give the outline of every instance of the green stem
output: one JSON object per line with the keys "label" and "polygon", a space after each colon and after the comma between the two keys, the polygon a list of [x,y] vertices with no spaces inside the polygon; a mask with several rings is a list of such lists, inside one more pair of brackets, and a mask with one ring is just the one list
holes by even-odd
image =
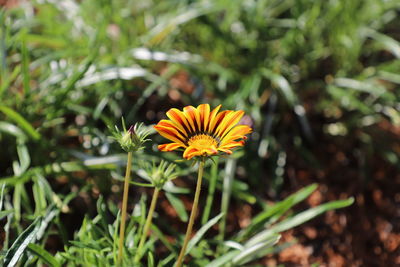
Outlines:
{"label": "green stem", "polygon": [[132,152],[128,152],[128,156],[126,169],[124,185],[123,199],[122,208],[121,220],[120,229],[119,241],[118,260],[118,265],[121,265],[123,250],[125,231],[125,226],[127,214],[127,207],[128,195],[130,179],[132,160]]}
{"label": "green stem", "polygon": [[211,176],[209,184],[208,193],[206,203],[201,221],[201,222],[203,226],[208,221],[214,197],[215,190],[216,188],[216,184],[218,176],[218,158],[217,156],[213,165],[212,164],[211,172]]}
{"label": "green stem", "polygon": [[139,244],[136,255],[134,261],[135,263],[139,262],[140,259],[142,255],[142,250],[147,236],[150,229],[151,224],[158,197],[159,193],[159,189],[155,187],[154,192],[152,198],[151,204],[149,209],[146,221]]}
{"label": "green stem", "polygon": [[194,200],[192,209],[189,220],[185,237],[184,242],[177,261],[176,266],[177,267],[181,267],[183,262],[187,246],[190,239],[195,217],[196,216],[199,199],[201,188],[202,179],[205,162],[205,161],[206,160],[202,159],[199,164],[198,175],[197,183]]}
{"label": "green stem", "polygon": [[236,168],[236,159],[230,158],[228,158],[225,168],[225,174],[223,182],[223,187],[221,205],[221,213],[223,213],[224,214],[219,224],[219,232],[218,239],[222,241],[224,240],[225,231],[226,227],[226,216],[228,212],[231,193],[233,180]]}

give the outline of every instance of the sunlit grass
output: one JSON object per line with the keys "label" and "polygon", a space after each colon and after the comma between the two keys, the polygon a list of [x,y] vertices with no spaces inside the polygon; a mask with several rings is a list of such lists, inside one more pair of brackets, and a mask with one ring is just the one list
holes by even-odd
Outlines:
{"label": "sunlit grass", "polygon": [[[174,1],[69,1],[30,1],[20,6],[1,8],[0,15],[0,181],[1,186],[0,217],[4,223],[5,238],[2,243],[4,266],[11,266],[16,261],[26,265],[75,266],[90,264],[109,267],[117,262],[118,226],[121,220],[118,205],[126,158],[110,135],[107,125],[115,125],[123,115],[129,124],[143,120],[147,126],[157,122],[169,108],[208,103],[213,106],[220,104],[229,109],[241,109],[250,115],[243,119],[255,129],[247,145],[232,158],[219,160],[216,166],[206,166],[204,176],[204,203],[201,223],[187,250],[188,257],[198,266],[222,266],[228,262],[239,265],[274,252],[273,246],[279,239],[279,234],[328,210],[349,205],[352,199],[325,204],[294,215],[285,212],[311,194],[315,187],[310,186],[285,199],[279,195],[285,181],[289,158],[293,152],[309,166],[321,167],[309,144],[320,146],[317,134],[330,138],[352,137],[359,146],[354,155],[362,155],[361,163],[376,153],[394,166],[399,164],[399,152],[393,150],[395,139],[377,140],[371,127],[385,121],[399,127],[400,45],[398,35],[398,1],[363,0],[347,1],[229,1],[225,0],[188,2]],[[194,193],[194,169],[184,162],[177,162],[182,174],[178,183],[167,182],[160,196],[178,215],[174,218],[155,213],[149,236],[143,247],[143,261],[149,266],[172,264],[177,258],[184,234],[181,228],[169,227],[171,218],[178,226],[188,221],[187,203],[180,196]],[[138,153],[132,165],[132,171],[138,178],[128,203],[124,262],[128,262],[135,257],[150,203],[145,190],[137,185],[149,186],[139,162],[165,159],[171,162],[181,158],[176,154],[161,155],[153,144],[148,144],[143,153]],[[251,204],[258,213],[247,227],[233,233],[226,231],[225,218],[231,201]],[[62,220],[66,217],[78,220],[74,230]],[[265,205],[266,196],[276,198],[275,206]],[[56,240],[57,247],[48,251],[48,242]],[[213,226],[220,232],[215,235],[207,233]],[[154,135],[155,144],[164,141]],[[222,204],[214,196],[222,194]],[[369,172],[367,164],[360,172]]]}

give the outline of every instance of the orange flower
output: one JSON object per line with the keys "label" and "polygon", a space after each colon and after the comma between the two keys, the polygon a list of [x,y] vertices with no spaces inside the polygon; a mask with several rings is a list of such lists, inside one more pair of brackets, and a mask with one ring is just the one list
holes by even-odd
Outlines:
{"label": "orange flower", "polygon": [[220,151],[228,154],[232,154],[231,149],[244,145],[245,135],[250,133],[252,130],[248,125],[236,125],[245,113],[242,110],[236,111],[229,110],[218,112],[222,105],[220,105],[210,112],[210,106],[207,104],[201,104],[196,108],[192,106],[188,106],[184,107],[183,111],[173,108],[166,113],[170,120],[162,120],[154,127],[160,135],[174,142],[171,143],[158,145],[159,150],[164,151],[172,151],[180,148],[184,149],[183,158],[190,159],[197,156],[203,156],[216,155]]}

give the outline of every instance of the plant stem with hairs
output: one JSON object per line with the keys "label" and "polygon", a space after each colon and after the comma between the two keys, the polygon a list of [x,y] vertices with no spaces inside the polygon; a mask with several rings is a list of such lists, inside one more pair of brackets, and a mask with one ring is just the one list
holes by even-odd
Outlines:
{"label": "plant stem with hairs", "polygon": [[128,152],[128,156],[126,170],[124,184],[123,198],[122,207],[121,221],[120,228],[119,242],[118,257],[118,265],[120,265],[122,260],[124,243],[125,231],[125,226],[127,214],[127,207],[128,195],[130,179],[131,172],[132,158],[132,152]]}
{"label": "plant stem with hairs", "polygon": [[193,205],[189,220],[185,237],[184,242],[179,255],[176,265],[176,267],[180,267],[182,266],[186,250],[191,235],[195,217],[196,216],[201,189],[202,179],[205,162],[205,161],[204,157],[199,163],[198,174],[197,184],[195,194]]}
{"label": "plant stem with hairs", "polygon": [[140,259],[142,255],[142,250],[147,236],[152,222],[153,215],[156,205],[159,193],[160,190],[156,187],[155,187],[151,203],[146,220],[145,224],[136,254],[134,261],[135,263],[139,262]]}

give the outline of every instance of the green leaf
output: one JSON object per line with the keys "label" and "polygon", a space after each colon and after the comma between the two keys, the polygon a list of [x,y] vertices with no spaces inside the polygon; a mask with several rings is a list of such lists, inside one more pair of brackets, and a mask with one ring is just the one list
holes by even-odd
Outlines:
{"label": "green leaf", "polygon": [[392,53],[395,57],[400,58],[400,43],[395,39],[385,34],[380,33],[370,28],[364,28],[363,30],[365,31],[366,35],[374,39],[379,43],[386,49]]}
{"label": "green leaf", "polygon": [[130,181],[130,185],[131,184],[143,187],[154,187],[154,185],[149,183],[143,183],[132,181]]}
{"label": "green leaf", "polygon": [[260,228],[269,220],[275,221],[281,217],[284,213],[298,203],[302,201],[306,198],[313,192],[315,191],[318,186],[317,184],[312,184],[308,186],[291,195],[282,201],[277,203],[273,206],[269,207],[264,211],[255,216],[250,225],[245,229],[238,234],[239,238],[244,237]]}
{"label": "green leaf", "polygon": [[384,86],[380,85],[380,81],[373,80],[369,80],[363,81],[347,78],[337,78],[335,79],[334,80],[334,85],[344,88],[352,89],[356,91],[365,92],[375,96],[379,96],[385,93],[386,92],[386,88]]}
{"label": "green leaf", "polygon": [[155,265],[154,256],[152,252],[149,252],[148,255],[147,266],[150,267],[154,267]]}
{"label": "green leaf", "polygon": [[0,211],[0,220],[7,216],[8,215],[14,212],[14,210],[6,210],[4,211]]}
{"label": "green leaf", "polygon": [[281,75],[270,70],[265,68],[261,70],[263,75],[268,79],[269,79],[274,86],[280,91],[285,98],[288,103],[289,104],[293,107],[297,104],[298,100],[292,88],[286,78]]}
{"label": "green leaf", "polygon": [[79,248],[83,248],[87,249],[96,250],[100,251],[102,248],[98,243],[94,241],[87,242],[75,241],[73,240],[69,242],[74,246]]}
{"label": "green leaf", "polygon": [[212,206],[214,197],[215,190],[218,178],[218,165],[219,159],[218,157],[214,158],[216,159],[212,158],[210,159],[214,161],[213,162],[211,169],[210,179],[209,183],[208,192],[206,203],[204,207],[203,214],[201,220],[202,225],[203,225],[208,221]]}
{"label": "green leaf", "polygon": [[305,222],[310,220],[323,213],[329,210],[342,208],[350,205],[354,202],[354,198],[350,198],[348,199],[329,202],[302,212],[294,216],[284,220],[271,227],[271,228],[263,231],[256,235],[247,242],[245,246],[250,246],[259,243],[263,242],[268,239],[274,234],[282,232],[300,225]]}
{"label": "green leaf", "polygon": [[176,211],[179,217],[183,222],[187,222],[188,218],[188,215],[185,208],[183,203],[180,199],[176,197],[172,194],[171,193],[167,193],[165,194],[167,198]]}
{"label": "green leaf", "polygon": [[24,93],[25,95],[29,94],[30,90],[30,84],[29,86],[30,80],[29,61],[29,56],[26,39],[26,35],[27,29],[23,29],[22,31],[21,38],[21,45],[22,65],[22,69],[23,85]]}
{"label": "green leaf", "polygon": [[234,257],[238,255],[241,252],[238,250],[234,250],[236,251],[231,251],[226,253],[222,256],[212,261],[204,267],[213,267],[226,266],[230,266],[226,264],[231,261]]}
{"label": "green leaf", "polygon": [[13,124],[9,123],[10,122],[1,121],[0,124],[0,131],[14,136],[22,143],[26,141],[27,139],[27,137],[25,133],[19,128]]}
{"label": "green leaf", "polygon": [[42,137],[25,118],[21,115],[12,109],[8,107],[4,106],[0,106],[0,111],[2,112],[19,125],[33,140],[38,140]]}
{"label": "green leaf", "polygon": [[36,235],[40,228],[40,225],[42,220],[41,218],[37,218],[30,226],[21,233],[15,241],[7,252],[4,259],[3,264],[4,267],[13,267],[15,266],[22,255],[24,253],[27,246],[34,241]]}
{"label": "green leaf", "polygon": [[218,215],[210,220],[196,232],[195,236],[189,241],[185,255],[189,253],[194,246],[200,241],[205,233],[214,225],[223,217],[223,213],[221,213]]}
{"label": "green leaf", "polygon": [[218,7],[215,3],[211,4],[206,2],[207,3],[200,3],[191,5],[187,8],[183,9],[178,9],[178,14],[172,15],[171,13],[165,18],[159,18],[159,23],[154,28],[149,31],[148,40],[149,38],[148,44],[158,44],[168,36],[180,25],[188,22],[200,16],[210,13],[215,12],[222,8],[222,6]]}
{"label": "green leaf", "polygon": [[57,261],[55,257],[53,256],[48,252],[40,246],[32,243],[28,245],[28,250],[32,253],[37,256],[42,260],[48,265],[52,267],[61,267],[61,264]]}
{"label": "green leaf", "polygon": [[291,195],[284,200],[274,205],[274,206],[258,215],[253,219],[252,224],[255,224],[264,223],[266,219],[267,219],[277,214],[280,215],[284,213],[295,205],[307,198],[310,194],[316,190],[318,186],[317,184],[312,184],[308,186]]}
{"label": "green leaf", "polygon": [[0,209],[1,211],[3,207],[4,195],[5,183],[2,183],[1,187],[0,198]]}
{"label": "green leaf", "polygon": [[234,258],[232,262],[238,265],[242,265],[248,262],[256,259],[256,258],[264,256],[262,252],[266,249],[272,246],[278,242],[281,237],[279,234],[277,234],[272,236],[267,240],[263,242],[250,246],[247,247],[242,251]]}
{"label": "green leaf", "polygon": [[27,170],[29,166],[31,162],[31,161],[27,146],[24,144],[18,144],[17,147],[17,153],[19,158],[20,164],[20,172],[25,172],[26,168]]}
{"label": "green leaf", "polygon": [[245,247],[238,244],[234,246],[239,248],[229,252],[228,252],[212,261],[205,267],[210,267],[229,266],[228,263],[232,263],[236,266],[241,266],[246,263],[257,258],[264,256],[267,249],[278,242],[280,238],[280,235],[273,235],[267,240],[261,243],[256,244],[252,246]]}

